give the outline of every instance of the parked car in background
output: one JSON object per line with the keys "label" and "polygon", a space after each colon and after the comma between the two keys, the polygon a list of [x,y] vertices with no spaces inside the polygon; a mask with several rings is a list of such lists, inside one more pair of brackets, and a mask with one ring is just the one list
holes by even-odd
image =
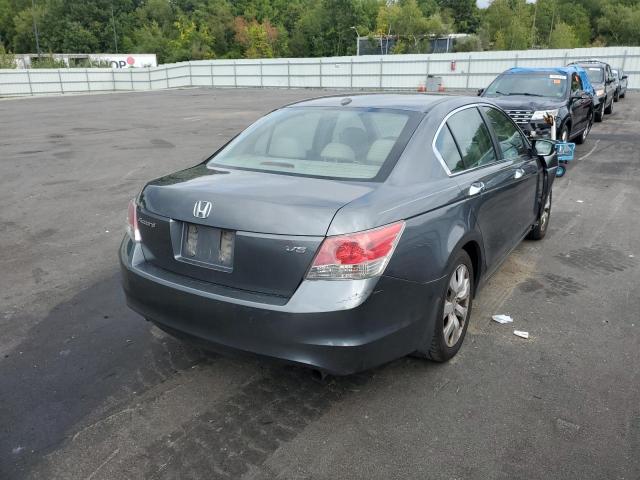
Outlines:
{"label": "parked car in background", "polygon": [[595,108],[594,103],[593,89],[584,70],[576,66],[553,68],[511,68],[500,75],[486,88],[479,92],[482,97],[491,99],[506,111],[513,120],[529,135],[552,136],[550,118],[555,119],[555,137],[565,142],[574,139],[576,143],[583,143],[591,130]]}
{"label": "parked car in background", "polygon": [[583,68],[586,72],[592,85],[595,90],[595,102],[596,106],[595,113],[595,121],[600,122],[604,120],[604,115],[613,113],[613,108],[615,93],[614,77],[610,65],[604,62],[597,60],[583,60],[581,61],[573,62],[568,65],[572,66],[576,65]]}
{"label": "parked car in background", "polygon": [[616,93],[614,98],[616,101],[620,99],[625,97],[627,89],[628,81],[628,75],[625,74],[623,70],[619,69],[612,69],[612,71],[616,80]]}
{"label": "parked car in background", "polygon": [[442,362],[456,355],[466,334],[476,290],[525,236],[540,240],[548,229],[557,159],[554,142],[540,138],[533,145],[504,111],[487,99],[397,94],[322,98],[293,104],[273,112],[254,123],[206,161],[194,167],[149,182],[129,207],[128,229],[119,252],[128,306],[173,335],[206,343],[212,350],[249,352],[309,366],[322,372],[342,374],[363,370],[411,353]]}

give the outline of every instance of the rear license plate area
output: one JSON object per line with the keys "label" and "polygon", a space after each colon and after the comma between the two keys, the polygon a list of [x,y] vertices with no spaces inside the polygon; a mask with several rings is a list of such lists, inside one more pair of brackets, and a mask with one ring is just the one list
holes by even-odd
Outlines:
{"label": "rear license plate area", "polygon": [[180,253],[177,257],[178,260],[200,266],[230,272],[233,268],[233,264],[235,237],[235,233],[232,231],[185,222],[184,221],[182,227],[181,246]]}

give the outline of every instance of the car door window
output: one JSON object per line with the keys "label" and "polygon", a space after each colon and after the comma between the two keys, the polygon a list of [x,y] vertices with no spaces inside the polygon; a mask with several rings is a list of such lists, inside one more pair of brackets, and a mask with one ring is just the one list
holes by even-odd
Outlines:
{"label": "car door window", "polygon": [[455,140],[460,152],[465,169],[475,168],[493,163],[497,161],[497,157],[493,145],[489,131],[477,108],[467,108],[454,114],[447,120],[447,124]]}
{"label": "car door window", "polygon": [[465,168],[462,158],[449,129],[445,123],[438,134],[435,145],[438,152],[451,173],[456,173],[464,170]]}
{"label": "car door window", "polygon": [[515,159],[528,153],[528,144],[519,130],[513,123],[509,117],[497,109],[490,107],[482,107],[488,118],[492,126],[494,132],[498,140],[502,153],[502,157],[506,160]]}
{"label": "car door window", "polygon": [[571,90],[572,94],[583,91],[581,79],[576,73],[572,74]]}

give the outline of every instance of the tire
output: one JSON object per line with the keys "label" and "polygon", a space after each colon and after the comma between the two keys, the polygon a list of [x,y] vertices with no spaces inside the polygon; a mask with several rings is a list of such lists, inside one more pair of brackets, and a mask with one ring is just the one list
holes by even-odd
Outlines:
{"label": "tire", "polygon": [[562,127],[558,136],[558,140],[562,141],[563,142],[568,142],[570,138],[570,130],[568,125],[564,124]]}
{"label": "tire", "polygon": [[549,191],[544,207],[541,212],[538,218],[536,224],[532,228],[530,232],[527,237],[532,240],[540,240],[544,238],[547,232],[551,214],[552,198],[552,191]]}
{"label": "tire", "polygon": [[625,98],[626,94],[626,90],[625,93],[621,94],[620,97],[621,98]]}
{"label": "tire", "polygon": [[604,119],[604,105],[601,105],[598,111],[595,112],[594,118],[595,122],[602,122]]}
{"label": "tire", "polygon": [[595,115],[591,114],[588,121],[587,125],[581,134],[575,139],[575,143],[578,144],[584,144],[588,136],[593,125],[594,120],[594,116]]}
{"label": "tire", "polygon": [[[455,254],[450,264],[447,277],[448,280],[443,290],[438,315],[434,323],[434,329],[431,344],[423,351],[417,351],[416,355],[438,362],[445,362],[452,358],[459,350],[464,340],[472,310],[474,286],[474,271],[470,256],[462,250]],[[445,308],[451,312],[445,314]],[[461,309],[466,309],[462,315]],[[456,294],[455,288],[459,288]]]}
{"label": "tire", "polygon": [[609,106],[610,107],[605,108],[604,113],[607,114],[611,114],[613,113],[614,105],[614,101],[613,98]]}

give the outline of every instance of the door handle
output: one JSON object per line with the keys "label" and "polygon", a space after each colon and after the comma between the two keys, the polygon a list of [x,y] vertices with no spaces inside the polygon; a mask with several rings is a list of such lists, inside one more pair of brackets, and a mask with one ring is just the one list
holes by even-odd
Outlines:
{"label": "door handle", "polygon": [[470,185],[468,192],[470,196],[476,195],[483,191],[485,187],[485,186],[483,182],[475,182]]}
{"label": "door handle", "polygon": [[519,168],[515,170],[514,177],[515,179],[519,179],[523,177],[525,173],[524,169],[520,168]]}

